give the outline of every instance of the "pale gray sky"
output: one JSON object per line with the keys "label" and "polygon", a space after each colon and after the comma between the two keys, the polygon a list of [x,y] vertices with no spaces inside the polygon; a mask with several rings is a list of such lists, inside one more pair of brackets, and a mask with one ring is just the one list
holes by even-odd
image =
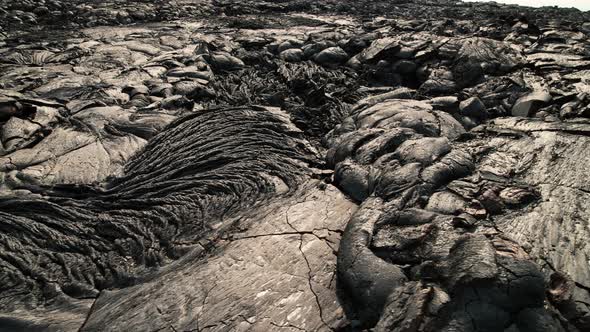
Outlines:
{"label": "pale gray sky", "polygon": [[[501,3],[518,4],[518,5],[534,7],[549,6],[570,7],[574,7],[584,11],[590,10],[590,0],[496,0],[496,2]],[[480,0],[463,0],[469,2],[483,2]]]}

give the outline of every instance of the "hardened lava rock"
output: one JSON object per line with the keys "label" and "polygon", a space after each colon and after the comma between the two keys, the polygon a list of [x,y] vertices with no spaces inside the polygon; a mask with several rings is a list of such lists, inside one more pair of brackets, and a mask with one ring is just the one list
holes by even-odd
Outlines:
{"label": "hardened lava rock", "polygon": [[266,1],[186,0],[164,1],[0,0],[0,331],[491,331],[519,332],[590,331],[589,177],[590,153],[590,15],[576,9],[519,7],[512,5],[447,1]]}

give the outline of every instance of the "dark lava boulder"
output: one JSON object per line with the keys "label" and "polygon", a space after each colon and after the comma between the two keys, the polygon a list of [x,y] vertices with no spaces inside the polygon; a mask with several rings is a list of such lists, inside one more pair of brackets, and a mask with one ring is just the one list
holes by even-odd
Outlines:
{"label": "dark lava boulder", "polygon": [[343,63],[347,61],[349,57],[347,53],[341,48],[336,46],[337,47],[330,47],[323,50],[316,55],[315,55],[314,59],[317,63],[328,66],[335,66]]}

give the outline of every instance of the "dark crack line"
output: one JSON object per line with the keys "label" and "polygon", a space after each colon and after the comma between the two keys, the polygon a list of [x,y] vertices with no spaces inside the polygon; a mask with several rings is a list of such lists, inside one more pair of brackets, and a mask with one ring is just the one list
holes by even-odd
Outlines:
{"label": "dark crack line", "polygon": [[[540,258],[551,270],[555,272],[559,272],[551,263],[547,258],[543,256],[539,256],[539,260]],[[590,287],[576,281],[573,281],[576,286],[585,290],[589,292],[590,294]]]}
{"label": "dark crack line", "polygon": [[310,235],[313,233],[308,231],[304,232],[295,231],[293,232],[269,233],[267,234],[259,234],[247,236],[240,237],[238,238],[234,238],[228,237],[222,238],[222,240],[233,241],[258,238],[264,237],[279,236],[297,235],[310,234]]}
{"label": "dark crack line", "polygon": [[553,265],[547,258],[548,257],[542,256],[544,255],[539,255],[539,257],[552,271],[557,272],[557,270]]}
{"label": "dark crack line", "polygon": [[333,283],[336,279],[337,272],[333,272],[335,273],[332,273],[332,277],[331,278],[328,286],[331,288],[333,285]]}
{"label": "dark crack line", "polygon": [[244,321],[250,325],[253,325],[253,323],[248,320],[243,314],[239,314],[237,317],[241,318]]}
{"label": "dark crack line", "polygon": [[[303,236],[300,231],[291,224],[289,218],[289,212],[292,206],[289,206],[285,212],[285,220],[288,226],[294,230],[296,232],[300,234]],[[301,248],[301,245],[300,246]]]}
{"label": "dark crack line", "polygon": [[314,236],[319,240],[322,241],[334,252],[337,252],[337,250],[336,248],[332,246],[333,242],[330,241],[326,238],[321,237],[314,233],[310,234]]}
{"label": "dark crack line", "polygon": [[81,332],[84,328],[88,322],[95,309],[96,304],[98,301],[102,292],[102,290],[95,299],[92,304],[89,310],[83,323],[78,330],[78,332]]}
{"label": "dark crack line", "polygon": [[581,288],[590,293],[590,287],[582,284],[576,281],[574,281],[574,283],[577,287]]}
{"label": "dark crack line", "polygon": [[[557,272],[559,272],[558,271],[548,259],[547,257],[539,255],[539,259],[541,259],[552,271]],[[573,281],[576,287],[583,289],[588,292],[590,293],[590,286],[587,286],[579,282],[575,281]]]}
{"label": "dark crack line", "polygon": [[[298,231],[296,230],[292,232],[269,233],[265,234],[258,234],[239,237],[233,238],[231,233],[228,237],[219,238],[222,240],[229,241],[231,242],[241,240],[258,238],[265,237],[277,236],[300,235],[312,235],[316,236],[319,240],[330,242],[326,239],[318,236],[314,232],[321,231],[328,231],[340,234],[344,232],[341,230],[326,228],[318,228],[310,231]],[[294,226],[288,225],[292,228]]]}
{"label": "dark crack line", "polygon": [[199,323],[199,322],[201,315],[205,308],[205,305],[208,299],[210,293],[216,286],[217,288],[217,283],[215,283],[212,287],[205,292],[205,295],[202,302],[201,309],[196,316],[195,320],[196,326],[196,331],[201,332],[202,330],[211,326],[206,326],[201,329]]}
{"label": "dark crack line", "polygon": [[[318,305],[320,319],[324,325],[330,329],[330,330],[334,331],[334,329],[326,323],[323,317],[323,310],[319,301],[319,297],[313,288],[312,281],[312,271],[311,266],[303,250],[303,238],[304,234],[300,234],[299,244],[298,248],[307,266],[308,270],[308,283],[310,290],[314,296],[316,301],[317,307]],[[285,221],[294,231],[298,231],[291,223],[289,219],[289,213],[291,206],[285,211]]]}
{"label": "dark crack line", "polygon": [[[318,306],[320,319],[324,325],[330,329],[330,330],[335,331],[332,327],[327,324],[323,317],[323,310],[318,295],[313,288],[312,281],[312,271],[311,266],[302,248],[303,244],[303,235],[301,235],[300,238],[299,249],[306,264],[308,269],[308,283],[310,290],[314,296],[317,306]],[[288,214],[287,217],[288,219]]]}

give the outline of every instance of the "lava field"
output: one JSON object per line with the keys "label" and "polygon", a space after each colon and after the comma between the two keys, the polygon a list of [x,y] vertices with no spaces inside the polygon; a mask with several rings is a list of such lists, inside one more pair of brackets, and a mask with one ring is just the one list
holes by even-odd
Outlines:
{"label": "lava field", "polygon": [[204,332],[215,331],[438,332],[590,332],[590,12],[552,7],[536,8],[445,0],[392,1],[278,0],[127,0],[0,0],[0,332],[57,331]]}

